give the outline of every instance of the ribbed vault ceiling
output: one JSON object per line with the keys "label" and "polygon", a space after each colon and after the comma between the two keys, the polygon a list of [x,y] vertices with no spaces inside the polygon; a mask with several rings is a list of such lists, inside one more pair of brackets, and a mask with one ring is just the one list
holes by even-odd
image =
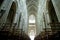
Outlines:
{"label": "ribbed vault ceiling", "polygon": [[33,14],[36,15],[38,8],[38,3],[39,5],[38,0],[26,0],[27,5],[27,9],[29,14]]}

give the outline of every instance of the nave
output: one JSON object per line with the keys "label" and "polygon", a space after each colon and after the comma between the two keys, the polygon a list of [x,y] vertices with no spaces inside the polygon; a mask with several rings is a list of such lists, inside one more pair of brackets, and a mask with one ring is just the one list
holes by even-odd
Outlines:
{"label": "nave", "polygon": [[60,1],[60,0],[0,0],[0,40],[60,40],[60,3],[59,5]]}

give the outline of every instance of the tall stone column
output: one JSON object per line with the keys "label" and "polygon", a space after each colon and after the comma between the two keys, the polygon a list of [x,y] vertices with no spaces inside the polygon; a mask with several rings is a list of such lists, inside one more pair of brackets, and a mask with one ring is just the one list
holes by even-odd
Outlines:
{"label": "tall stone column", "polygon": [[3,4],[2,2],[1,10],[5,10],[4,14],[3,15],[0,19],[0,23],[5,23],[9,12],[10,8],[12,4],[13,0],[4,0]]}

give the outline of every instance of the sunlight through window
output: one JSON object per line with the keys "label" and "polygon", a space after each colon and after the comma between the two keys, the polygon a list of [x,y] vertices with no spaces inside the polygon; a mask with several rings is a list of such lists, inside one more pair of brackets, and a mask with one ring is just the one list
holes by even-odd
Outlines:
{"label": "sunlight through window", "polygon": [[36,16],[33,15],[29,16],[29,23],[35,23],[35,17]]}
{"label": "sunlight through window", "polygon": [[30,25],[29,23],[29,29],[28,33],[31,40],[34,40],[36,33],[35,29],[36,30],[35,20],[35,16],[34,15],[30,15],[29,17],[29,21]]}
{"label": "sunlight through window", "polygon": [[34,40],[35,35],[34,30],[31,30],[30,35],[29,33],[29,37],[32,39],[30,40]]}

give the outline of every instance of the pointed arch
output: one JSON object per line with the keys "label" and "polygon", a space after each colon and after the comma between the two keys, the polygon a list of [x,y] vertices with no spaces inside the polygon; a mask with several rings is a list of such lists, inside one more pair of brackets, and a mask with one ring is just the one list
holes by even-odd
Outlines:
{"label": "pointed arch", "polygon": [[29,16],[29,23],[35,23],[35,16],[33,14]]}
{"label": "pointed arch", "polygon": [[49,14],[51,22],[58,22],[58,20],[55,10],[54,6],[51,0],[49,0],[47,4],[48,8],[47,6]]}
{"label": "pointed arch", "polygon": [[16,4],[17,3],[13,2],[10,9],[7,19],[8,23],[13,23],[13,20],[16,13]]}

